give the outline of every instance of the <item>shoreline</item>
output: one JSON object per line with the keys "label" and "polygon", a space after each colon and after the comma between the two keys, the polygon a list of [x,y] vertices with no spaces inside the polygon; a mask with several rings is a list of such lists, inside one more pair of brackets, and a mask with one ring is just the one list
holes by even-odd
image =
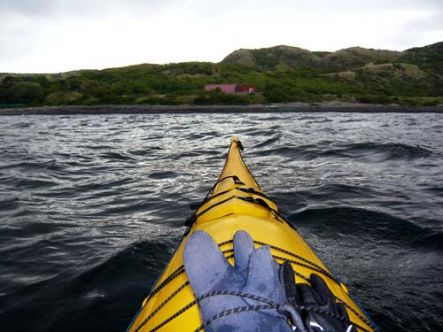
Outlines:
{"label": "shoreline", "polygon": [[310,113],[308,112],[317,113],[327,112],[334,113],[443,113],[443,105],[435,106],[409,106],[391,105],[330,102],[317,104],[301,103],[276,104],[266,105],[163,105],[92,105],[44,106],[17,108],[8,108],[0,109],[0,116],[21,115],[64,115],[87,114],[173,114],[200,113]]}

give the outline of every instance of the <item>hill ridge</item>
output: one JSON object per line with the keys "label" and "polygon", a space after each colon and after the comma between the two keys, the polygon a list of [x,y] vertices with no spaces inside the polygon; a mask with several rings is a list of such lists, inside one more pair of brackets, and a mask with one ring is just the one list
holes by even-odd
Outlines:
{"label": "hill ridge", "polygon": [[[333,52],[319,51],[312,51],[294,46],[282,45],[278,45],[267,48],[249,49],[240,49],[231,53],[221,61],[222,63],[246,65],[265,70],[272,70],[278,67],[286,66],[292,69],[311,68],[326,70],[341,70],[359,67],[371,62],[384,62],[393,61],[400,57],[402,52],[380,49],[366,48],[359,46],[355,46],[342,49]],[[323,57],[318,55],[322,53],[326,54]]]}
{"label": "hill ridge", "polygon": [[[321,51],[311,51],[295,46],[280,45],[258,49],[239,49],[229,54],[220,63],[204,62],[188,62],[165,64],[138,64],[117,68],[78,70],[55,74],[0,74],[0,107],[11,106],[125,104],[259,104],[267,103],[340,101],[344,102],[389,103],[413,105],[430,105],[443,104],[443,41],[428,46],[411,48],[401,52],[381,49],[370,49],[358,46],[350,47],[333,52]],[[205,91],[204,86],[212,83],[232,83],[257,86],[258,94],[246,96]]]}

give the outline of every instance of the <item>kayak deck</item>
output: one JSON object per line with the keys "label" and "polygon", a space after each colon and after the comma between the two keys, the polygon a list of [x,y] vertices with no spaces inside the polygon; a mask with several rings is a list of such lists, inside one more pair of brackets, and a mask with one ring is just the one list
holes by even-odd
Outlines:
{"label": "kayak deck", "polygon": [[338,301],[344,304],[351,321],[359,331],[374,331],[375,327],[351,298],[345,285],[338,281],[303,239],[296,229],[284,220],[279,211],[277,205],[264,194],[244,163],[240,153],[241,143],[233,137],[223,170],[218,180],[202,203],[188,222],[188,228],[178,248],[148,297],[143,302],[140,310],[128,330],[136,332],[143,331],[196,331],[202,323],[197,303],[183,266],[183,252],[186,241],[190,234],[198,230],[204,230],[214,239],[230,263],[234,263],[233,250],[233,238],[236,231],[243,230],[249,233],[257,248],[263,245],[268,245],[275,260],[279,263],[289,260],[294,270],[296,283],[308,283],[311,272],[321,276]]}

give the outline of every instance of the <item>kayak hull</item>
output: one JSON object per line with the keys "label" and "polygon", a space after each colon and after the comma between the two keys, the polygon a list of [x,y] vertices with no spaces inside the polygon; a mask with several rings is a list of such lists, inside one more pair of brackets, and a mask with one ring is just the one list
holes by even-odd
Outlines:
{"label": "kayak hull", "polygon": [[238,140],[233,138],[224,168],[216,184],[188,222],[188,228],[178,248],[148,297],[143,301],[141,309],[130,326],[128,331],[195,331],[202,323],[197,303],[183,267],[183,250],[189,235],[198,230],[206,231],[216,242],[230,263],[234,263],[232,241],[235,233],[240,230],[246,231],[252,238],[256,247],[268,245],[275,260],[279,263],[289,261],[295,270],[295,283],[307,283],[312,272],[322,277],[339,302],[344,303],[351,321],[362,331],[375,331],[373,325],[356,303],[351,298],[345,285],[338,281],[304,240],[297,230],[282,217],[276,204],[265,195],[245,165],[240,153],[241,145]]}

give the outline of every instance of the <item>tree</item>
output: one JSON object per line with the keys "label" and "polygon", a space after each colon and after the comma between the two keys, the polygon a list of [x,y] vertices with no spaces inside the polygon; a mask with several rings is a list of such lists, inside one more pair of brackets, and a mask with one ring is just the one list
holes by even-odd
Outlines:
{"label": "tree", "polygon": [[44,93],[42,87],[38,83],[32,82],[19,82],[12,86],[13,89],[12,94],[13,92],[13,103],[23,103],[28,104],[33,103],[37,103],[42,101],[44,97]]}

